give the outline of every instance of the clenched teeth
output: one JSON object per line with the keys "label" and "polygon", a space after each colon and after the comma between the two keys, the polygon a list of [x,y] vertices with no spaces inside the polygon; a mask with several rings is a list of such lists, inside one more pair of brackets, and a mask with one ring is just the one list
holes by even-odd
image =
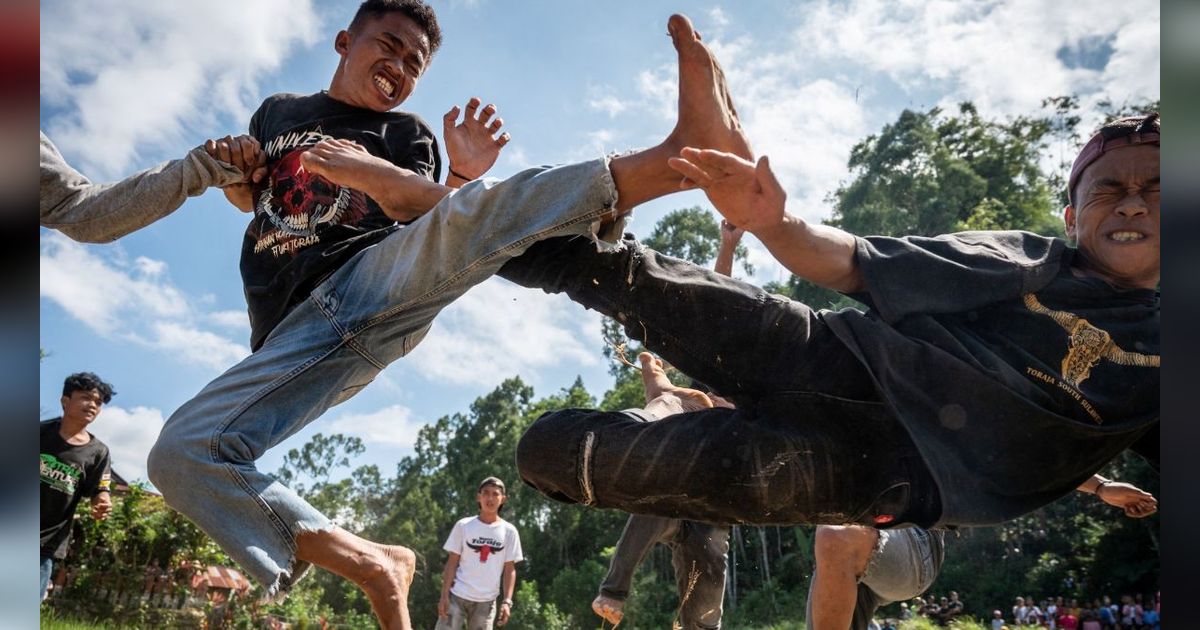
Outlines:
{"label": "clenched teeth", "polygon": [[387,97],[390,98],[394,96],[395,84],[381,74],[374,75],[374,82]]}
{"label": "clenched teeth", "polygon": [[1138,240],[1145,238],[1144,234],[1138,232],[1128,231],[1122,231],[1118,232],[1115,232],[1109,235],[1109,238],[1115,241],[1122,242],[1126,242]]}

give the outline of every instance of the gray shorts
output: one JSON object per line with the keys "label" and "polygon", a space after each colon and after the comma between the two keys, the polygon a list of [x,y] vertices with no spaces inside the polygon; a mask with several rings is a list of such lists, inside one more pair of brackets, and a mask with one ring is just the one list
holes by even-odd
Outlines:
{"label": "gray shorts", "polygon": [[[850,630],[865,630],[877,628],[873,621],[875,611],[880,607],[893,602],[914,598],[927,590],[937,577],[943,557],[943,532],[926,530],[918,527],[906,527],[879,531],[879,537],[864,574],[859,578],[856,604]],[[806,617],[811,619],[811,589],[810,585],[810,601]]]}
{"label": "gray shorts", "polygon": [[496,600],[481,602],[470,601],[451,593],[449,615],[448,617],[438,617],[436,630],[470,630],[492,630],[496,612]]}
{"label": "gray shorts", "polygon": [[936,579],[940,564],[943,532],[931,531],[916,527],[879,530],[879,540],[865,572],[859,581],[871,591],[877,600],[876,607],[913,598],[926,591]]}

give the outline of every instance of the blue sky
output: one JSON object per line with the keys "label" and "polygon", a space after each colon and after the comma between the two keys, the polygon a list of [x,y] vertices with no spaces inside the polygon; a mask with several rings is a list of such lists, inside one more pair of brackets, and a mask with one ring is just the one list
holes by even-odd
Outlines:
{"label": "blue sky", "polygon": [[[562,163],[655,143],[669,131],[674,117],[675,59],[664,26],[670,11],[687,12],[723,61],[735,101],[757,152],[769,155],[789,192],[790,211],[815,221],[828,215],[824,197],[845,179],[850,146],[909,108],[921,109],[972,99],[986,115],[1037,114],[1042,97],[1076,93],[1084,101],[1134,102],[1159,96],[1159,7],[1154,1],[1069,3],[1016,0],[1008,2],[762,1],[752,3],[514,2],[477,0],[435,2],[445,41],[404,109],[422,115],[439,133],[442,113],[476,95],[498,106],[512,140],[490,175],[504,177],[533,164]],[[337,62],[331,41],[354,13],[357,1],[258,0],[193,3],[99,0],[82,12],[76,2],[41,2],[41,125],[73,165],[101,182],[183,154],[208,138],[243,132],[258,102],[277,91],[308,93],[326,88]],[[145,456],[166,416],[248,351],[248,325],[238,269],[239,247],[247,220],[215,190],[191,200],[172,216],[111,245],[81,245],[41,229],[41,345],[52,354],[40,364],[42,417],[56,416],[62,379],[72,371],[93,370],[115,385],[118,393],[93,428],[113,449],[116,470],[129,478],[145,478]],[[387,472],[408,452],[420,425],[466,407],[507,377],[518,375],[544,396],[569,385],[578,375],[597,396],[610,385],[596,315],[568,302],[493,279],[474,289],[442,314],[420,348],[385,371],[375,383],[266,456],[260,466],[274,471],[285,453],[316,432],[358,434],[369,446],[360,463],[377,463]],[[630,229],[645,236],[662,215],[675,208],[707,204],[699,193],[685,193],[652,203],[638,210]],[[758,283],[785,277],[758,243],[748,237]]]}

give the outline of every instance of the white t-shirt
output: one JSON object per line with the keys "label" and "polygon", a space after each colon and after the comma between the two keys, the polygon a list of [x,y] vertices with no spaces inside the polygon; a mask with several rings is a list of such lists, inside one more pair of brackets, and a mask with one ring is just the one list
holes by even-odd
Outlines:
{"label": "white t-shirt", "polygon": [[515,526],[501,518],[490,524],[483,523],[476,515],[458,520],[442,548],[448,552],[459,554],[460,558],[451,592],[460,598],[475,602],[494,601],[500,593],[502,572],[505,562],[521,562],[523,558],[519,535]]}

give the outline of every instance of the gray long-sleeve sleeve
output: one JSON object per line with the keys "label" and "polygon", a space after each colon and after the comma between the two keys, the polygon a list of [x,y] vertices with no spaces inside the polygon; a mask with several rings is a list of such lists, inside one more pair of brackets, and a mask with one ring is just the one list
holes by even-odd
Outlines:
{"label": "gray long-sleeve sleeve", "polygon": [[135,174],[115,183],[95,184],[67,164],[52,142],[44,133],[40,133],[40,225],[62,232],[74,240],[93,243],[107,243],[146,226],[176,210],[188,197],[200,195],[211,186],[223,186],[241,181],[243,176],[237,168],[213,158],[200,146],[192,150],[183,158],[169,161]]}

